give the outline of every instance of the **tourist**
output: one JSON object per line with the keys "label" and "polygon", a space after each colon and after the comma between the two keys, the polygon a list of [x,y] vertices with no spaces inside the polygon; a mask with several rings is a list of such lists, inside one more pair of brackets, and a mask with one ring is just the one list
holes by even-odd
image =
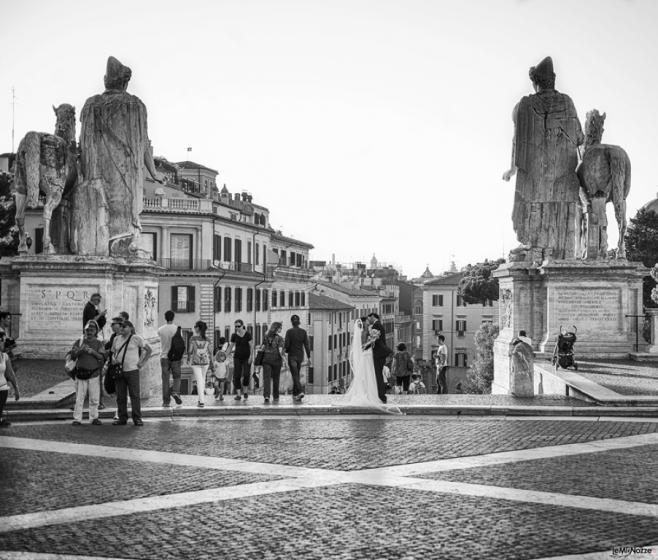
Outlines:
{"label": "tourist", "polygon": [[270,327],[266,335],[262,345],[263,355],[263,360],[262,364],[263,372],[263,394],[265,403],[270,403],[270,394],[274,403],[279,402],[279,392],[280,374],[284,356],[284,341],[280,334],[282,327],[281,322],[273,322]]}
{"label": "tourist", "polygon": [[[158,333],[161,345],[160,362],[161,366],[162,390],[162,408],[169,408],[172,396],[177,405],[181,405],[182,401],[180,397],[181,373],[181,367],[182,353],[178,359],[178,355],[170,357],[170,351],[172,347],[172,340],[179,328],[173,322],[176,314],[171,310],[167,310],[164,315],[166,323],[158,329]],[[173,378],[173,385],[170,384],[170,377]],[[184,341],[183,343],[183,354],[184,352]]]}
{"label": "tourist", "polygon": [[411,375],[411,381],[409,387],[409,394],[421,394],[425,393],[425,389],[426,387],[424,383],[421,378],[420,374],[415,373]]}
{"label": "tourist", "polygon": [[301,402],[304,396],[300,381],[300,371],[304,361],[304,352],[310,361],[310,346],[308,334],[304,329],[300,327],[300,317],[296,314],[291,317],[292,328],[288,329],[285,336],[284,347],[288,360],[288,364],[293,383],[292,392],[294,402]]}
{"label": "tourist", "polygon": [[11,331],[11,314],[3,310],[0,314],[0,334],[4,336],[4,351],[9,357],[12,363],[12,367],[16,370],[14,362],[16,358],[14,352],[17,347],[17,344],[15,340],[9,336]]}
{"label": "tourist", "polygon": [[223,385],[223,393],[224,395],[228,394],[231,389],[233,374],[233,363],[232,357],[229,353],[230,344],[225,337],[219,337],[217,344],[216,352],[222,351],[226,356],[226,381]]}
{"label": "tourist", "polygon": [[[120,311],[118,316],[122,318],[124,322],[129,320],[130,319],[129,314],[125,311]],[[135,328],[133,326],[132,333],[133,335],[136,334]]]}
{"label": "tourist", "polygon": [[4,428],[9,427],[11,423],[7,419],[2,417],[5,405],[7,401],[9,392],[9,385],[13,388],[15,400],[18,401],[20,397],[16,378],[9,355],[5,351],[5,342],[7,337],[4,332],[0,332],[0,428]]}
{"label": "tourist", "polygon": [[[108,374],[109,367],[111,363],[112,349],[113,343],[117,335],[121,333],[123,322],[123,318],[119,316],[111,319],[111,329],[112,333],[109,340],[105,343],[106,357],[106,362],[103,369],[102,376],[104,379]],[[108,381],[110,385],[113,382],[106,379],[105,382],[101,382],[101,387],[106,389],[108,395],[116,393],[116,382],[114,382],[114,391],[108,391]],[[102,404],[102,395],[99,404],[99,409],[104,408]],[[118,408],[115,413],[114,420],[118,420]]]}
{"label": "tourist", "polygon": [[214,372],[211,378],[213,383],[215,400],[224,401],[224,394],[228,376],[228,365],[226,353],[219,349],[214,356]]}
{"label": "tourist", "polygon": [[100,305],[102,297],[99,293],[94,293],[84,307],[82,321],[84,329],[90,320],[94,320],[98,326],[99,332],[99,335],[106,323],[106,314],[107,310],[101,310]]}
{"label": "tourist", "polygon": [[126,425],[128,420],[127,403],[127,396],[130,395],[132,419],[135,426],[144,426],[141,414],[140,381],[140,370],[148,360],[152,352],[150,345],[140,335],[132,334],[134,327],[130,321],[123,321],[120,332],[115,338],[112,345],[112,364],[121,366],[122,372],[116,379],[118,419],[113,422],[114,425]]}
{"label": "tourist", "polygon": [[406,395],[409,391],[410,377],[413,372],[414,366],[413,361],[404,343],[400,343],[397,347],[397,352],[394,354],[392,362],[392,369],[395,379],[396,390]]}
{"label": "tourist", "polygon": [[439,346],[435,355],[436,364],[437,394],[447,394],[447,367],[448,351],[445,342],[445,335],[438,335]]}
{"label": "tourist", "polygon": [[231,337],[229,350],[227,355],[233,352],[233,364],[234,368],[233,375],[233,380],[235,396],[235,400],[241,400],[240,391],[245,401],[248,397],[248,391],[250,380],[250,360],[252,352],[252,337],[241,319],[237,319],[234,324],[235,330]]}
{"label": "tourist", "polygon": [[205,407],[205,400],[206,375],[209,368],[214,371],[214,366],[211,362],[212,351],[209,342],[206,337],[207,326],[205,322],[201,321],[197,321],[194,326],[194,333],[189,342],[189,346],[187,358],[188,366],[190,364],[196,381],[198,400],[198,407]]}
{"label": "tourist", "polygon": [[103,342],[98,339],[99,327],[95,320],[91,320],[85,325],[83,337],[75,342],[71,350],[71,358],[77,361],[74,372],[75,378],[76,402],[75,400],[72,425],[79,426],[82,422],[84,400],[88,394],[89,402],[89,418],[92,425],[100,425],[99,412],[99,401],[101,389],[101,372],[105,361],[106,353]]}

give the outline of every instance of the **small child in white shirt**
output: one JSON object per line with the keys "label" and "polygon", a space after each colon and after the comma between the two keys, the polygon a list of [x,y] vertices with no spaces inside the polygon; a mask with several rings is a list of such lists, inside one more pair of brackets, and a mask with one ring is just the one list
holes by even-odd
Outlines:
{"label": "small child in white shirt", "polygon": [[224,388],[227,381],[228,365],[226,361],[226,353],[220,350],[214,355],[214,371],[211,378],[214,388],[214,395],[216,400],[224,401]]}

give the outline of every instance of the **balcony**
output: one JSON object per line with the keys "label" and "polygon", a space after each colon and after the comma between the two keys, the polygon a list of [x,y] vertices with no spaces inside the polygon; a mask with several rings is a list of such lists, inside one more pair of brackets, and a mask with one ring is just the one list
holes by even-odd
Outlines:
{"label": "balcony", "polygon": [[152,198],[143,198],[143,211],[163,211],[175,213],[213,213],[212,201],[205,199],[183,198],[174,198],[156,197]]}
{"label": "balcony", "polygon": [[262,276],[262,272],[256,269],[252,263],[246,263],[226,262],[214,260],[202,259],[159,258],[154,260],[158,265],[170,271],[193,272],[209,272],[228,271],[240,273],[257,274]]}

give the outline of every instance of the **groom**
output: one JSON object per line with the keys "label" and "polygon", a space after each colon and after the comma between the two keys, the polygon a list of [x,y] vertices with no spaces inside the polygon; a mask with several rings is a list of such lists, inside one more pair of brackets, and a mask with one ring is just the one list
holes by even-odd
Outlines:
{"label": "groom", "polygon": [[369,328],[378,330],[380,334],[374,343],[372,352],[374,364],[375,374],[379,398],[384,403],[388,402],[385,392],[385,384],[383,374],[383,369],[386,359],[392,352],[386,345],[385,330],[379,319],[378,313],[370,313],[367,318]]}

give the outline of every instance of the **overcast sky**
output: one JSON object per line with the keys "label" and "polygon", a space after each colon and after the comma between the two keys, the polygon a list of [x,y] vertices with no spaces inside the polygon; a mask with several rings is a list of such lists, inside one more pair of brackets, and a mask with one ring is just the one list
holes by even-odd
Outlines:
{"label": "overcast sky", "polygon": [[[554,59],[557,89],[572,96],[583,125],[586,112],[594,107],[607,113],[604,142],[621,145],[629,153],[634,171],[627,215],[631,216],[658,191],[658,107],[656,82],[658,1],[650,0],[461,0],[339,0],[117,1],[107,2],[62,0],[47,2],[26,0],[0,3],[3,24],[0,43],[0,152],[11,151],[12,85],[15,89],[15,145],[28,130],[53,131],[52,104],[73,103],[79,114],[87,97],[102,92],[107,56],[112,55],[133,69],[128,91],[140,97],[148,109],[150,137],[156,154],[173,161],[190,159],[219,171],[218,182],[233,191],[248,190],[256,202],[270,208],[272,224],[284,233],[313,244],[312,258],[350,262],[372,258],[400,266],[408,276],[418,276],[428,264],[435,274],[448,268],[453,254],[457,266],[499,256],[517,245],[511,222],[514,182],[504,183],[500,176],[509,166],[513,128],[510,113],[519,99],[532,91],[527,69],[549,54]],[[610,244],[616,243],[616,225],[610,212]]]}

